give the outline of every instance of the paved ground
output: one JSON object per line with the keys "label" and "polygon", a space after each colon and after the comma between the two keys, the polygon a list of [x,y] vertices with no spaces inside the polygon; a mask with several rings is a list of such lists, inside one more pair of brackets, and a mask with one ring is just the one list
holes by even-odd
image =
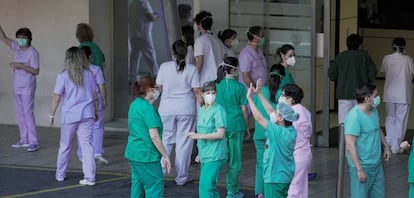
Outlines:
{"label": "paved ground", "polygon": [[[97,165],[97,185],[92,187],[77,185],[82,176],[80,171],[81,165],[76,156],[76,152],[72,152],[72,157],[69,174],[64,182],[57,182],[54,178],[54,172],[58,147],[59,133],[59,128],[38,127],[40,141],[40,151],[30,153],[22,148],[13,148],[9,146],[18,140],[18,131],[16,126],[0,125],[0,197],[40,197],[44,198],[61,197],[129,197],[130,181],[129,175],[130,171],[129,165],[123,156],[127,138],[127,132],[106,130],[104,143],[105,151],[105,157],[110,161],[110,165]],[[309,197],[321,198],[322,197],[336,197],[337,166],[338,162],[337,157],[339,151],[335,148],[313,148],[313,162],[310,171],[317,171],[318,177],[309,183]],[[386,197],[407,197],[408,193],[407,172],[406,167],[408,154],[394,155],[390,162],[384,163],[386,182]],[[243,193],[248,197],[253,197],[255,166],[255,158],[254,145],[251,141],[244,145],[243,166],[240,181]],[[190,174],[196,180],[183,187],[177,187],[174,182],[174,173],[166,177],[165,197],[198,197],[198,188],[199,164],[193,164],[190,168]],[[344,181],[344,197],[349,197],[348,187],[349,185],[348,174],[346,170]],[[222,175],[219,189],[223,198],[225,195],[224,178]],[[76,143],[72,151],[76,151]]]}

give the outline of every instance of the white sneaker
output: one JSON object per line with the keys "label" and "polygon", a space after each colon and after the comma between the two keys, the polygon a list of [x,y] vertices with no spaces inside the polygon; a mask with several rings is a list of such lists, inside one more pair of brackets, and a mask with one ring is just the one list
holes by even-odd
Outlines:
{"label": "white sneaker", "polygon": [[62,177],[56,177],[56,179],[59,183],[60,182],[64,181],[64,178]]}
{"label": "white sneaker", "polygon": [[108,160],[107,160],[103,157],[101,156],[103,155],[97,155],[96,154],[95,159],[98,163],[98,164],[102,164],[107,165],[109,163]]}
{"label": "white sneaker", "polygon": [[79,181],[80,186],[81,185],[85,185],[92,186],[96,184],[94,181],[89,181],[85,179],[83,179]]}

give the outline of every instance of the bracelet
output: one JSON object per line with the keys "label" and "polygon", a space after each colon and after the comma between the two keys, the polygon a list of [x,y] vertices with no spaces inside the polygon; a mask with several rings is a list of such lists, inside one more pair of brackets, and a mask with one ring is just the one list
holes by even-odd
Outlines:
{"label": "bracelet", "polygon": [[49,119],[54,119],[54,115],[50,114],[48,115],[49,117]]}

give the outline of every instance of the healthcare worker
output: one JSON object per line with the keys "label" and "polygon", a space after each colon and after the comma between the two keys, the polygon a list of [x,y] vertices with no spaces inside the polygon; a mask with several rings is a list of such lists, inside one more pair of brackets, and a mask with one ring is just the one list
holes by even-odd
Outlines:
{"label": "healthcare worker", "polygon": [[[278,198],[287,197],[289,186],[293,178],[295,170],[295,163],[293,155],[296,139],[296,131],[291,122],[298,120],[299,116],[291,107],[284,103],[278,103],[276,111],[263,95],[261,92],[262,83],[260,79],[256,82],[256,89],[252,83],[248,90],[247,97],[254,119],[264,128],[266,128],[265,134],[267,139],[264,146],[265,150],[263,156],[263,167],[264,189],[264,197],[276,197]],[[254,103],[252,96],[253,91],[257,94],[264,106],[264,107],[269,115],[270,119],[266,119],[259,111]]]}
{"label": "healthcare worker", "polygon": [[130,197],[135,198],[154,197],[159,198],[164,197],[164,180],[163,173],[160,161],[163,157],[163,165],[167,173],[169,173],[171,168],[171,164],[167,153],[162,143],[161,138],[163,130],[162,122],[157,110],[152,104],[158,98],[160,94],[158,90],[155,86],[155,78],[148,76],[143,76],[139,81],[132,84],[131,91],[133,97],[135,97],[129,108],[128,117],[128,128],[129,132],[128,141],[126,148],[125,155],[131,167],[131,192]]}
{"label": "healthcare worker", "polygon": [[227,57],[237,57],[235,51],[238,47],[239,43],[239,41],[237,38],[237,33],[235,30],[231,29],[225,29],[227,30],[221,31],[218,34],[218,38],[221,40],[225,47]]}
{"label": "healthcare worker", "polygon": [[162,139],[163,144],[169,156],[175,143],[175,158],[174,162],[177,173],[175,180],[177,185],[182,186],[191,180],[188,174],[188,169],[190,165],[193,145],[193,140],[188,137],[188,132],[195,131],[196,125],[196,98],[202,104],[201,91],[199,81],[199,75],[197,69],[194,65],[186,63],[187,46],[183,40],[178,40],[173,43],[172,48],[175,60],[161,64],[160,69],[157,76],[156,83],[162,93],[159,107],[159,111],[164,129]]}
{"label": "healthcare worker", "polygon": [[280,86],[283,87],[287,84],[293,84],[295,83],[291,74],[288,68],[291,67],[295,66],[296,62],[295,57],[295,52],[294,47],[288,44],[284,44],[286,45],[283,45],[276,50],[276,56],[279,56],[280,60],[279,64],[285,67],[285,76]]}
{"label": "healthcare worker", "polygon": [[351,198],[358,198],[362,197],[371,198],[381,198],[385,196],[384,181],[384,175],[381,157],[381,142],[384,149],[383,157],[387,162],[390,158],[391,152],[380,126],[379,117],[377,108],[380,103],[380,99],[375,85],[367,83],[362,83],[356,90],[356,99],[358,103],[348,113],[345,119],[344,125],[344,129],[346,148],[346,155],[349,168],[350,180],[350,190]]}
{"label": "healthcare worker", "polygon": [[[255,130],[253,138],[255,144],[256,154],[256,165],[255,188],[255,194],[260,198],[262,198],[264,194],[263,165],[263,154],[265,150],[264,146],[266,141],[265,128],[260,125],[259,122],[255,122]],[[272,66],[272,70],[270,70],[267,84],[261,90],[262,94],[275,110],[277,105],[278,100],[282,93],[282,88],[280,84],[283,79],[285,73],[285,69],[282,65],[278,64]],[[262,103],[258,95],[254,95],[253,100],[257,108],[266,120],[270,118]]]}
{"label": "healthcare worker", "polygon": [[56,180],[60,182],[65,180],[66,172],[70,162],[71,155],[72,141],[75,135],[77,136],[78,144],[82,153],[81,161],[82,163],[82,170],[84,175],[84,179],[80,180],[78,184],[85,185],[95,185],[95,173],[96,169],[92,143],[92,136],[93,126],[98,114],[98,106],[96,90],[97,90],[95,79],[92,74],[88,69],[89,63],[83,51],[77,47],[71,47],[66,51],[65,68],[57,77],[49,116],[50,120],[50,125],[54,125],[54,118],[58,105],[62,100],[61,111],[61,131],[60,144],[57,159]]}
{"label": "healthcare worker", "polygon": [[212,35],[211,30],[212,25],[213,21],[211,13],[206,11],[202,11],[195,16],[195,21],[197,28],[200,32],[200,36],[195,40],[194,49],[194,56],[196,60],[196,65],[200,75],[200,83],[201,85],[207,82],[216,80],[217,76],[217,65],[222,62],[225,56],[225,50],[224,46],[218,38]]}
{"label": "healthcare worker", "polygon": [[384,101],[386,110],[385,127],[387,134],[386,138],[388,143],[391,147],[391,152],[395,154],[405,152],[400,147],[401,142],[404,140],[406,132],[412,94],[412,76],[414,73],[414,66],[412,58],[404,53],[404,50],[406,46],[406,42],[404,38],[398,37],[393,40],[392,45],[394,52],[385,56],[383,59],[380,71],[385,73],[385,77],[383,101]]}
{"label": "healthcare worker", "polygon": [[[158,72],[158,65],[156,57],[156,53],[153,41],[152,35],[153,23],[160,17],[153,10],[149,1],[147,0],[129,0],[128,20],[129,38],[129,74],[130,78],[128,79],[132,82],[135,81],[137,76],[141,73],[150,73],[155,76]],[[141,58],[143,58],[148,68],[141,68]]]}
{"label": "healthcare worker", "polygon": [[312,126],[311,113],[301,104],[304,94],[303,90],[298,86],[294,84],[288,84],[283,87],[283,93],[279,99],[279,103],[283,102],[291,106],[294,111],[299,115],[299,119],[292,124],[296,130],[297,134],[295,148],[294,152],[295,166],[295,173],[292,181],[289,188],[288,197],[291,198],[308,198],[308,170],[311,164],[312,158],[311,146],[310,141],[312,134]]}
{"label": "healthcare worker", "polygon": [[258,79],[262,79],[263,83],[266,83],[267,81],[268,70],[266,60],[264,56],[263,48],[265,44],[264,31],[263,27],[257,26],[253,26],[249,28],[248,33],[246,33],[248,41],[246,45],[242,50],[239,55],[240,71],[239,80],[247,89],[251,83],[255,84]]}
{"label": "healthcare worker", "polygon": [[243,193],[239,191],[239,176],[242,164],[242,147],[245,133],[250,137],[250,132],[248,128],[248,118],[246,92],[244,85],[237,81],[238,69],[238,60],[234,57],[228,57],[218,66],[216,85],[217,89],[216,100],[217,104],[219,104],[225,109],[227,121],[227,126],[226,131],[228,154],[227,159],[228,165],[228,169],[226,173],[226,178],[227,198],[238,198],[243,197]]}
{"label": "healthcare worker", "polygon": [[84,47],[82,46],[89,46],[92,52],[92,58],[91,63],[100,67],[102,71],[103,72],[105,68],[105,57],[99,46],[94,42],[93,43],[94,35],[93,31],[90,25],[85,23],[79,23],[78,25],[77,23],[76,33],[76,37],[80,44],[80,48]]}
{"label": "healthcare worker", "polygon": [[36,88],[36,77],[39,73],[39,55],[36,49],[31,46],[32,34],[28,28],[20,28],[16,33],[16,40],[14,41],[5,34],[1,26],[0,27],[0,38],[11,50],[15,52],[15,56],[14,61],[10,63],[10,66],[13,70],[13,81],[16,115],[20,134],[20,138],[18,142],[12,145],[13,148],[28,147],[26,150],[30,152],[39,150],[39,145],[35,119],[34,112],[34,96]]}
{"label": "healthcare worker", "polygon": [[[94,65],[89,63],[89,69],[92,73],[98,88],[97,92],[98,102],[98,118],[95,122],[93,129],[93,143],[95,160],[99,163],[104,164],[110,163],[103,157],[104,148],[103,150],[104,128],[103,123],[104,115],[104,109],[106,105],[106,92],[105,81],[103,73],[99,66]],[[93,58],[91,49],[87,46],[80,47],[90,62]],[[81,153],[79,148],[78,150],[78,155]]]}
{"label": "healthcare worker", "polygon": [[[408,160],[408,174],[409,192],[409,196],[407,197],[411,198],[414,197],[414,146],[412,146],[411,147],[411,148]],[[414,142],[412,142],[412,144],[410,145],[413,145]],[[414,139],[412,140],[413,141],[414,141]]]}
{"label": "healthcare worker", "polygon": [[216,88],[215,81],[205,83],[202,87],[203,97],[205,105],[201,109],[198,115],[197,122],[197,133],[191,132],[187,135],[194,140],[197,140],[198,152],[198,156],[196,157],[196,161],[201,163],[199,183],[199,198],[219,198],[220,196],[217,190],[217,184],[222,169],[226,161],[227,155],[227,146],[225,132],[227,125],[226,114],[223,107],[215,102],[216,94]]}

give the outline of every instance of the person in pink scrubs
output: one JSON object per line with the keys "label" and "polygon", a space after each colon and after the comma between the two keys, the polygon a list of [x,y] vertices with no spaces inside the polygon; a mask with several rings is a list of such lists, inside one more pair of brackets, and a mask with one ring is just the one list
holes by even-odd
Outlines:
{"label": "person in pink scrubs", "polygon": [[13,79],[16,114],[20,135],[20,139],[17,143],[12,145],[13,148],[28,147],[27,151],[31,152],[36,151],[39,149],[38,135],[37,134],[35,118],[33,110],[34,108],[34,95],[36,87],[36,77],[39,73],[39,55],[36,49],[31,46],[32,36],[30,29],[26,28],[20,28],[16,33],[16,41],[6,36],[1,26],[0,25],[0,38],[11,50],[15,52],[14,62],[9,63],[13,70]]}
{"label": "person in pink scrubs", "polygon": [[295,166],[295,171],[293,179],[290,184],[288,194],[288,198],[294,198],[292,197],[303,198],[308,198],[308,170],[311,164],[312,158],[311,146],[310,141],[312,134],[312,125],[311,114],[306,107],[301,104],[304,94],[303,90],[295,84],[288,84],[283,87],[282,94],[279,99],[279,103],[285,103],[292,107],[293,110],[299,115],[299,119],[293,122],[293,125],[296,130],[297,134],[294,152]]}
{"label": "person in pink scrubs", "polygon": [[[103,156],[104,148],[103,150],[104,127],[104,109],[106,105],[106,92],[105,81],[103,73],[99,66],[91,64],[89,64],[89,69],[92,73],[98,88],[97,93],[99,106],[98,104],[98,118],[95,123],[93,129],[93,142],[95,160],[99,163],[105,165],[109,163]],[[93,57],[91,49],[87,46],[80,47],[90,62]],[[80,156],[80,149],[78,149],[78,156]]]}
{"label": "person in pink scrubs", "polygon": [[79,47],[71,47],[66,51],[65,68],[57,77],[49,116],[50,118],[50,125],[54,125],[54,115],[61,100],[62,100],[61,111],[61,130],[60,145],[57,158],[56,180],[60,182],[65,180],[66,172],[69,165],[73,138],[76,134],[81,152],[82,171],[84,175],[84,179],[80,180],[78,184],[85,185],[95,185],[95,176],[96,166],[94,158],[94,153],[92,143],[92,137],[93,127],[98,115],[98,101],[96,91],[97,89],[95,80],[92,73],[88,70],[89,62],[84,53]]}

